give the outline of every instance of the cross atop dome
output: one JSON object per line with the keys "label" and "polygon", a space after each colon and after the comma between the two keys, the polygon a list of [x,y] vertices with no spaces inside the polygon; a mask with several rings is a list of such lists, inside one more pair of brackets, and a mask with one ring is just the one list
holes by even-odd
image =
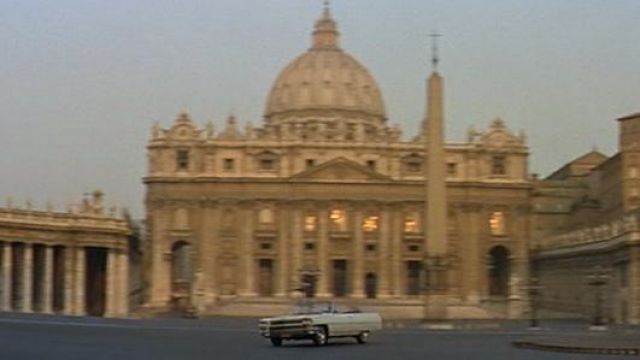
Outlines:
{"label": "cross atop dome", "polygon": [[325,0],[324,2],[324,6],[323,17],[326,18],[331,18],[330,3],[330,1],[329,0]]}
{"label": "cross atop dome", "polygon": [[312,50],[334,50],[339,49],[339,33],[337,30],[337,25],[331,15],[330,2],[327,0],[324,3],[323,13],[320,19],[316,22],[313,34],[313,39]]}

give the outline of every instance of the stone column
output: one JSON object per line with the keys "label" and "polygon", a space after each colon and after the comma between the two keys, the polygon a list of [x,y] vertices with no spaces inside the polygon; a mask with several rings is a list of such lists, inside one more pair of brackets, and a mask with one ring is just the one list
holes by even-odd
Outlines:
{"label": "stone column", "polygon": [[23,268],[22,266],[23,274],[23,284],[22,307],[22,312],[32,312],[32,307],[33,275],[33,245],[29,243],[24,243],[23,264]]}
{"label": "stone column", "polygon": [[389,269],[392,256],[389,252],[389,245],[391,238],[391,214],[388,206],[384,206],[380,219],[380,229],[377,253],[379,270],[378,277],[378,292],[377,296],[382,299],[390,297],[390,278]]}
{"label": "stone column", "polygon": [[402,244],[402,237],[404,230],[403,222],[404,222],[402,210],[396,209],[391,214],[391,230],[392,228],[391,237],[391,274],[393,290],[393,295],[396,297],[401,297],[405,295],[402,278],[403,271],[402,266],[403,265],[402,260],[403,249]]}
{"label": "stone column", "polygon": [[317,297],[330,297],[331,295],[329,289],[329,269],[327,256],[329,239],[328,230],[328,213],[326,208],[318,211],[318,234],[317,259],[319,272],[318,277],[318,290]]}
{"label": "stone column", "polygon": [[118,282],[115,286],[119,289],[116,309],[116,316],[124,317],[128,315],[129,309],[129,259],[128,254],[125,249],[116,255],[118,265],[116,271],[118,274]]}
{"label": "stone column", "polygon": [[105,293],[106,297],[106,302],[105,317],[112,317],[116,316],[117,301],[118,295],[116,286],[117,266],[115,249],[107,249],[107,260],[106,283],[106,289]]}
{"label": "stone column", "polygon": [[53,301],[52,297],[53,291],[53,247],[49,246],[45,246],[44,253],[44,274],[42,286],[42,304],[41,308],[44,313],[52,313],[52,309]]}
{"label": "stone column", "polygon": [[256,296],[255,283],[255,275],[253,229],[254,216],[252,207],[248,206],[246,209],[242,209],[243,216],[242,217],[242,225],[241,229],[242,233],[242,254],[244,282],[243,287],[242,296]]}
{"label": "stone column", "polygon": [[[292,265],[290,269],[290,283],[292,284],[292,288],[296,288],[300,286],[300,274],[299,272],[302,268],[302,256],[303,226],[304,217],[301,209],[294,207],[292,217],[293,221],[293,225],[291,241],[291,253]],[[297,295],[293,289],[291,295]]]}
{"label": "stone column", "polygon": [[277,213],[278,233],[277,231],[278,241],[278,265],[276,291],[275,295],[278,297],[286,297],[288,293],[288,271],[293,270],[295,273],[295,269],[289,269],[289,250],[290,246],[289,241],[289,227],[288,227],[291,216],[289,209],[281,205],[282,207]]}
{"label": "stone column", "polygon": [[64,264],[64,281],[63,298],[64,304],[63,309],[63,313],[69,315],[73,314],[74,304],[73,290],[74,288],[73,282],[75,277],[74,270],[74,249],[70,247],[65,247],[63,260]]}
{"label": "stone column", "polygon": [[3,249],[3,261],[2,274],[3,290],[2,297],[2,311],[11,311],[12,309],[11,303],[12,285],[12,271],[13,267],[12,260],[12,247],[10,242],[4,242]]}
{"label": "stone column", "polygon": [[362,225],[363,219],[363,213],[359,210],[354,210],[354,228],[353,251],[353,276],[352,280],[353,288],[351,295],[354,298],[364,298],[364,245]]}
{"label": "stone column", "polygon": [[82,316],[86,314],[85,299],[86,293],[85,284],[86,260],[85,247],[79,247],[75,249],[75,257],[76,257],[74,273],[75,273],[75,282],[73,291],[74,295],[73,299],[74,303],[74,315]]}

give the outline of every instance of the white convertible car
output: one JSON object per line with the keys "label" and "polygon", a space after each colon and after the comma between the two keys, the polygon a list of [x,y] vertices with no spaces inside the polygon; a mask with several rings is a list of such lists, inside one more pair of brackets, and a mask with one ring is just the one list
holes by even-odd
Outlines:
{"label": "white convertible car", "polygon": [[382,321],[380,315],[376,313],[365,313],[357,311],[339,311],[331,304],[311,305],[307,304],[297,308],[293,315],[260,319],[259,326],[261,335],[270,340],[274,346],[281,346],[284,340],[312,339],[316,345],[325,345],[329,338],[346,337],[354,337],[358,343],[366,343],[371,332],[382,328]]}

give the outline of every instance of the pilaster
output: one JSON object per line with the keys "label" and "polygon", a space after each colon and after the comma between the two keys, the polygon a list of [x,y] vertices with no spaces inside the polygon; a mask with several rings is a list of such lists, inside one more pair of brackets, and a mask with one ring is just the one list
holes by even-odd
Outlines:
{"label": "pilaster", "polygon": [[389,272],[391,256],[389,256],[389,248],[392,220],[389,207],[385,206],[382,211],[380,221],[380,230],[377,253],[379,272],[378,276],[379,280],[378,292],[377,296],[384,299],[390,296],[390,286],[391,281]]}
{"label": "pilaster", "polygon": [[[292,236],[290,240],[291,244],[291,251],[290,256],[292,260],[292,264],[290,274],[290,283],[293,285],[292,288],[297,288],[300,284],[300,276],[299,272],[302,268],[302,256],[303,226],[303,210],[297,207],[293,209],[292,220],[293,223]],[[294,290],[291,295],[297,295]]]}
{"label": "pilaster", "polygon": [[319,237],[318,235],[317,257],[319,273],[318,278],[318,290],[317,297],[331,297],[331,294],[329,290],[328,253],[328,244],[329,240],[328,235],[328,210],[324,208],[318,212],[318,229]]}
{"label": "pilaster", "polygon": [[391,273],[393,293],[393,297],[401,297],[404,293],[402,277],[402,256],[403,250],[402,245],[403,223],[403,214],[401,209],[395,208],[391,214],[391,249],[392,247],[391,256]]}
{"label": "pilaster", "polygon": [[253,207],[248,206],[242,209],[242,229],[241,227],[242,235],[242,262],[244,279],[243,288],[241,295],[244,296],[256,296],[255,283],[255,274],[253,238],[253,224],[254,220]]}
{"label": "pilaster", "polygon": [[295,272],[295,269],[290,269],[289,262],[289,251],[290,247],[289,238],[289,223],[291,219],[291,212],[288,206],[282,205],[278,212],[277,223],[278,221],[278,230],[277,234],[278,248],[277,286],[275,295],[278,297],[286,297],[288,293],[288,272],[291,271]]}
{"label": "pilaster", "polygon": [[363,215],[361,211],[356,209],[354,212],[354,231],[353,254],[353,276],[352,280],[353,286],[351,297],[356,298],[364,298],[364,285],[363,287],[364,279],[363,269],[364,263],[364,246],[362,225],[363,219]]}

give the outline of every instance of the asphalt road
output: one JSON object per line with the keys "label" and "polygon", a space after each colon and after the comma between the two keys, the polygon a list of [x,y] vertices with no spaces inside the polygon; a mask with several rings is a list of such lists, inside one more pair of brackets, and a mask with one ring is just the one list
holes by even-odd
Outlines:
{"label": "asphalt road", "polygon": [[280,360],[345,359],[352,360],[369,359],[442,359],[506,359],[510,360],[525,359],[548,360],[555,359],[623,359],[636,357],[550,353],[512,348],[510,341],[526,334],[522,332],[490,331],[427,331],[419,329],[384,330],[373,335],[369,344],[359,345],[350,339],[332,339],[329,345],[322,347],[313,346],[310,342],[288,342],[281,348],[275,348],[257,334],[255,320],[226,318],[199,320],[119,320],[12,314],[0,314],[0,360],[35,359],[39,360],[108,359],[124,360],[129,359],[171,360],[178,359],[276,359]]}

